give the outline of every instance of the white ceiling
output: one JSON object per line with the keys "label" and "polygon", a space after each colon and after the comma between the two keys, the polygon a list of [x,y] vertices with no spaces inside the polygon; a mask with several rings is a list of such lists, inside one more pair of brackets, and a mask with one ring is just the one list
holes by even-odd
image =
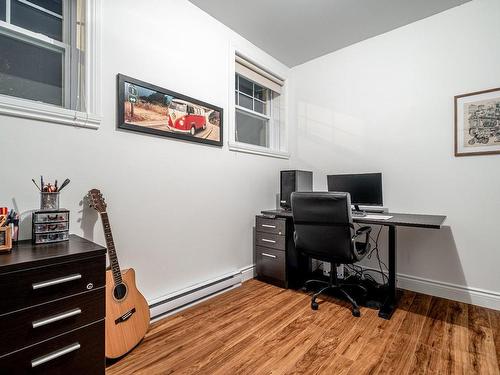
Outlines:
{"label": "white ceiling", "polygon": [[291,67],[358,42],[419,20],[464,3],[471,0],[189,0],[193,3],[283,63]]}

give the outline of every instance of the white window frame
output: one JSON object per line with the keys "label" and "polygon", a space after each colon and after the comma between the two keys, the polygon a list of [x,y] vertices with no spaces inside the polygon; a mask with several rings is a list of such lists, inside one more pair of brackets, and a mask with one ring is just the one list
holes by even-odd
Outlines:
{"label": "white window frame", "polygon": [[[237,90],[238,94],[244,95],[252,100],[252,105],[253,109],[251,109],[235,104],[235,111],[243,112],[251,116],[268,121],[267,134],[267,139],[270,147],[264,147],[267,149],[273,149],[278,142],[279,145],[279,140],[276,139],[276,133],[271,131],[272,126],[268,124],[272,121],[272,98],[265,102],[259,99],[254,96],[251,96],[241,91]],[[255,111],[255,100],[256,100],[262,103],[266,106],[266,112],[265,114]],[[236,73],[240,76],[253,83],[263,87],[267,89],[271,96],[272,94],[272,90],[252,81],[246,77],[240,74]],[[237,127],[235,126],[234,132],[235,138],[235,142],[239,143],[236,141]]]}
{"label": "white window frame", "polygon": [[[86,105],[85,112],[78,111],[21,98],[0,94],[0,115],[31,119],[60,124],[93,129],[98,129],[101,123],[100,92],[100,51],[101,45],[100,28],[101,5],[99,0],[86,0],[86,6],[85,65],[85,96],[84,101]],[[71,79],[70,63],[71,51],[67,45],[44,35],[21,28],[6,22],[0,21],[3,34],[13,35],[18,39],[23,39],[32,43],[58,50],[65,49],[65,72],[63,76],[65,81]],[[71,100],[71,92],[64,90],[65,102]],[[10,0],[7,0],[7,9],[10,7]],[[7,10],[7,18],[11,13]],[[67,33],[64,27],[62,33]]]}
{"label": "white window frame", "polygon": [[[267,116],[240,106],[236,106],[235,95],[236,57],[239,56],[279,78],[279,75],[274,73],[259,62],[246,56],[231,45],[230,47],[229,76],[229,121],[228,131],[229,129],[228,144],[229,150],[266,156],[285,159],[289,159],[288,145],[287,116],[285,115],[280,118],[280,127],[285,135],[283,139],[285,150],[278,150],[271,147],[276,146],[277,138],[282,136],[278,134],[269,134],[269,141],[270,147],[264,147],[236,141],[236,109],[240,110],[259,117],[272,121],[271,116]],[[285,83],[281,90],[280,99],[282,108],[286,100],[286,80],[282,79]],[[267,104],[270,106],[269,111],[272,111],[272,100]],[[276,127],[270,127],[271,131]]]}

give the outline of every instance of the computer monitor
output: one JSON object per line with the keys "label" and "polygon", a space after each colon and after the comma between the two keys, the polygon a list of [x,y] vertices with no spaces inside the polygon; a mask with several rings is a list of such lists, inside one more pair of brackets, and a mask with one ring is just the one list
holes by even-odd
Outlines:
{"label": "computer monitor", "polygon": [[350,193],[351,201],[357,211],[359,211],[359,205],[381,206],[383,205],[382,192],[382,173],[368,173],[364,174],[351,174],[327,175],[328,191],[345,192]]}

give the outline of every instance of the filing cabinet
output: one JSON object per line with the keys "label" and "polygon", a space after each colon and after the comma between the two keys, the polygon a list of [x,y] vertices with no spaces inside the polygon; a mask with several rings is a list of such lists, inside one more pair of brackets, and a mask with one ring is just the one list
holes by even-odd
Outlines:
{"label": "filing cabinet", "polygon": [[287,276],[286,247],[287,245],[286,232],[287,226],[286,219],[280,218],[271,218],[260,215],[256,216],[255,233],[255,257],[257,278],[270,283],[286,288],[288,287]]}

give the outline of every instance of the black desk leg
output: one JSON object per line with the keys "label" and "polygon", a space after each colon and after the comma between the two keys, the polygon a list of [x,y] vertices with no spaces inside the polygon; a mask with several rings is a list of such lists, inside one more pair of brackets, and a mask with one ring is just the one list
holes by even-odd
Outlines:
{"label": "black desk leg", "polygon": [[389,275],[387,296],[385,301],[381,307],[379,313],[379,317],[386,319],[390,319],[397,305],[396,277],[396,260],[397,247],[396,226],[391,225],[389,228],[389,262],[388,266],[389,270]]}

